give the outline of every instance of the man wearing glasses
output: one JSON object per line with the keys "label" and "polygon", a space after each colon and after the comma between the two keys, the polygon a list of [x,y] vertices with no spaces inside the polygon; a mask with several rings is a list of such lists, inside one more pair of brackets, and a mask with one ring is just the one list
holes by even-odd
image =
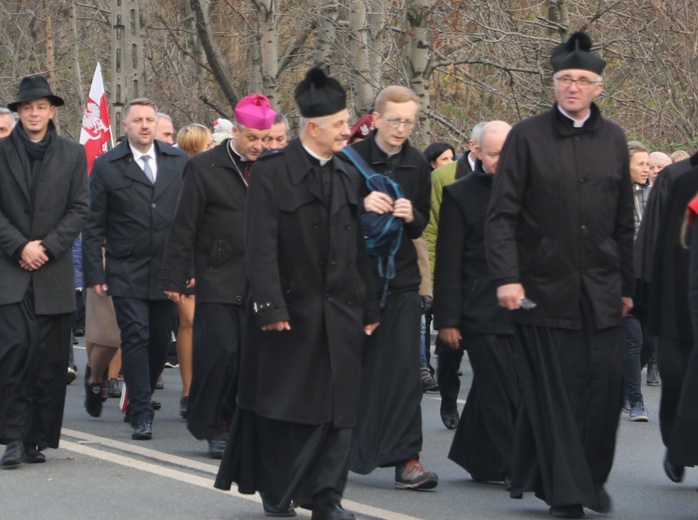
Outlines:
{"label": "man wearing glasses", "polygon": [[601,74],[606,62],[591,52],[591,40],[585,33],[576,33],[552,52],[556,104],[547,112],[518,123],[510,133],[502,151],[490,201],[486,225],[486,251],[491,277],[495,283],[500,306],[511,310],[520,345],[518,359],[522,382],[522,401],[514,442],[512,461],[511,497],[520,498],[524,491],[533,491],[550,506],[552,517],[580,518],[586,507],[598,512],[610,512],[612,502],[604,487],[613,463],[617,425],[622,401],[624,346],[622,320],[631,308],[634,289],[633,260],[633,202],[626,140],[623,129],[603,118],[593,101],[603,90]]}
{"label": "man wearing glasses", "polygon": [[[366,341],[363,354],[359,421],[355,436],[350,470],[366,475],[378,467],[395,467],[395,487],[402,489],[432,489],[438,485],[438,477],[434,472],[426,472],[418,460],[422,445],[421,405],[422,391],[419,368],[421,302],[418,292],[421,279],[413,240],[420,237],[429,219],[431,186],[429,168],[421,152],[410,145],[408,138],[417,123],[419,104],[416,94],[406,87],[391,86],[378,93],[373,114],[375,129],[366,139],[351,145],[375,172],[387,175],[401,186],[405,197],[393,200],[386,194],[376,191],[369,192],[363,181],[361,194],[365,212],[389,213],[402,218],[404,235],[395,256],[395,277],[390,281],[387,302],[382,310],[381,324]],[[374,285],[380,299],[385,282],[379,273],[378,264],[381,259],[371,259]]]}

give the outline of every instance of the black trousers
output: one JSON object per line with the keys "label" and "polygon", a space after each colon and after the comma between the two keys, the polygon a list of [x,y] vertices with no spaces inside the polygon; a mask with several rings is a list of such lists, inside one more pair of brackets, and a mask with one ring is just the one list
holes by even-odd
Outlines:
{"label": "black trousers", "polygon": [[136,424],[144,420],[153,420],[154,412],[150,401],[154,390],[155,384],[163,369],[167,354],[167,350],[171,339],[173,302],[166,300],[147,300],[119,297],[114,296],[113,301],[117,322],[121,332],[122,370],[127,390],[132,424]]}
{"label": "black trousers", "polygon": [[684,381],[685,373],[693,348],[693,343],[681,341],[674,338],[664,337],[658,337],[657,361],[662,380],[659,417],[661,435],[663,444],[668,447],[670,443]]}
{"label": "black trousers", "polygon": [[193,375],[189,396],[188,429],[198,440],[211,439],[225,431],[229,430],[236,407],[240,349],[245,321],[244,307],[238,305],[197,302],[194,316],[193,339]]}
{"label": "black trousers", "polygon": [[53,315],[34,315],[33,293],[29,290],[21,303],[0,306],[0,443],[4,444],[21,439],[42,448],[58,448],[63,416],[66,391],[66,372],[71,341],[72,313]]}
{"label": "black trousers", "polygon": [[453,349],[447,345],[437,336],[435,343],[435,353],[438,357],[438,363],[436,372],[441,398],[441,410],[452,411],[457,409],[457,400],[460,388],[460,378],[458,374],[464,351],[464,341],[462,340],[459,349]]}
{"label": "black trousers", "polygon": [[572,330],[521,325],[517,327],[520,347],[517,355],[522,381],[522,400],[516,426],[512,459],[512,498],[519,498],[524,491],[535,491],[536,496],[553,506],[580,504],[586,507],[597,507],[596,491],[605,484],[612,467],[620,410],[622,405],[624,340],[621,326],[600,330],[595,328],[590,303],[585,298],[582,303],[582,330]]}

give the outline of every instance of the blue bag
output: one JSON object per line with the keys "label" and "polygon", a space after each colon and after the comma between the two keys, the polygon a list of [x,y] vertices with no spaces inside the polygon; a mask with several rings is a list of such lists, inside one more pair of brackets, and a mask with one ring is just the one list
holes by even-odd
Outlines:
{"label": "blue bag", "polygon": [[[390,282],[395,276],[395,255],[400,247],[403,231],[403,218],[392,216],[392,213],[378,214],[367,210],[361,217],[367,251],[371,257],[378,258],[378,274],[385,282],[380,304],[381,309],[385,307]],[[375,173],[360,155],[351,146],[346,146],[343,151],[365,178],[366,184],[370,191],[376,191],[386,194],[394,201],[404,196],[401,186],[386,175]],[[383,257],[386,252],[387,256],[384,263]]]}

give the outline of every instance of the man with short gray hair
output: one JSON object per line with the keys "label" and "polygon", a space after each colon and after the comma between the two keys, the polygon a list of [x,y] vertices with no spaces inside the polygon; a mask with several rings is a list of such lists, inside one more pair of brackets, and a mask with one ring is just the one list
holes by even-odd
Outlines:
{"label": "man with short gray hair", "polygon": [[6,108],[0,108],[0,139],[8,136],[14,127],[16,122],[16,118],[15,113],[10,110]]}

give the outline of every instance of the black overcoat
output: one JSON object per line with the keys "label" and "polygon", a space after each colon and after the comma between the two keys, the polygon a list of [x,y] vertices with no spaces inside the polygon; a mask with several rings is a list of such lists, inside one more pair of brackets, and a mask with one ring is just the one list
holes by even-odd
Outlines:
{"label": "black overcoat", "polygon": [[[110,296],[153,300],[166,299],[160,284],[160,272],[165,246],[182,184],[182,175],[188,156],[185,152],[155,140],[157,167],[157,177],[155,185],[151,183],[139,165],[134,161],[128,141],[124,141],[95,160],[90,179],[90,214],[82,236],[84,281],[86,287],[107,283]],[[102,245],[106,240],[106,267],[102,264]]]}
{"label": "black overcoat", "polygon": [[[34,293],[34,307],[36,314],[60,314],[72,312],[75,308],[75,289],[72,245],[84,225],[88,211],[87,174],[86,157],[82,146],[54,134],[53,142],[46,151],[32,202],[24,171],[11,135],[0,141],[0,261],[0,305],[12,304],[21,302],[31,281]],[[38,270],[28,271],[21,268],[18,261],[21,247],[32,240],[41,240],[52,258]]]}
{"label": "black overcoat", "polygon": [[[333,185],[329,209],[324,202],[322,179],[313,173],[311,158],[297,139],[277,153],[258,158],[251,171],[246,213],[245,258],[251,302],[250,316],[242,349],[238,401],[239,407],[252,411],[261,417],[310,425],[333,423],[336,428],[352,427],[356,425],[364,325],[379,320],[359,216],[356,179],[359,173],[335,156],[331,161]],[[263,332],[261,325],[289,320],[291,331]]]}
{"label": "black overcoat", "polygon": [[538,307],[529,311],[514,311],[512,320],[537,326],[577,329],[581,327],[580,302],[583,288],[592,300],[595,325],[601,329],[620,325],[622,320],[621,297],[634,295],[633,252],[633,203],[626,137],[620,127],[602,117],[597,107],[592,104],[590,118],[581,129],[573,128],[572,121],[561,114],[556,106],[544,113],[518,123],[509,134],[503,148],[493,186],[486,226],[486,249],[490,272],[497,285],[521,282],[527,295]]}
{"label": "black overcoat", "polygon": [[237,170],[229,153],[230,140],[226,140],[215,148],[192,157],[186,165],[183,186],[167,245],[162,275],[162,289],[184,293],[187,279],[191,277],[191,261],[193,253],[196,284],[196,299],[198,303],[219,303],[243,305],[246,291],[246,277],[244,269],[244,215],[247,186],[241,172]]}
{"label": "black overcoat", "polygon": [[485,257],[484,236],[484,224],[493,180],[493,176],[482,171],[482,163],[478,160],[474,171],[466,177],[444,187],[440,211],[434,276],[433,328],[456,327],[464,334],[496,334],[513,335],[514,329],[508,311],[497,304],[496,289],[489,276]]}

